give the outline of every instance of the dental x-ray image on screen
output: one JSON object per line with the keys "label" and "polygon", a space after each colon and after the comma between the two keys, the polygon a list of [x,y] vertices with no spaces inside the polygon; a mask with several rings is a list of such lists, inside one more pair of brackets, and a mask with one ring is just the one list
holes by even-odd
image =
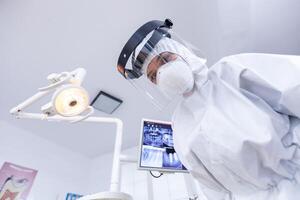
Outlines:
{"label": "dental x-ray image on screen", "polygon": [[167,122],[158,121],[152,120],[142,120],[142,134],[140,158],[140,164],[139,168],[144,169],[162,171],[180,171],[187,172],[186,168],[183,165],[180,161],[176,152],[174,148],[173,138],[173,134],[171,126],[171,123]]}

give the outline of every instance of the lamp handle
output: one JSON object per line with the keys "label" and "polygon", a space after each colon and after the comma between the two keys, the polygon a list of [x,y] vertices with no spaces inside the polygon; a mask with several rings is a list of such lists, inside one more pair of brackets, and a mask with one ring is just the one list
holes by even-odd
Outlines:
{"label": "lamp handle", "polygon": [[51,90],[62,85],[67,82],[72,78],[72,74],[68,72],[62,72],[56,79],[60,80],[48,86],[39,88],[38,90],[41,91],[46,91]]}
{"label": "lamp handle", "polygon": [[86,110],[83,112],[87,112],[88,113],[84,115],[79,119],[72,121],[70,122],[72,123],[76,123],[82,121],[91,116],[94,112],[94,108],[92,106],[88,106]]}

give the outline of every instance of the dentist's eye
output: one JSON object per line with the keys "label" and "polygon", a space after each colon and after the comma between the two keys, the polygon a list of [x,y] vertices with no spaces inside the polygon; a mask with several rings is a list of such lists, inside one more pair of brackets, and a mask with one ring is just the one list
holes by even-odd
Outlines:
{"label": "dentist's eye", "polygon": [[178,55],[170,52],[165,52],[160,54],[161,58],[161,60],[165,63],[167,63],[171,61],[176,60],[178,56],[176,56]]}

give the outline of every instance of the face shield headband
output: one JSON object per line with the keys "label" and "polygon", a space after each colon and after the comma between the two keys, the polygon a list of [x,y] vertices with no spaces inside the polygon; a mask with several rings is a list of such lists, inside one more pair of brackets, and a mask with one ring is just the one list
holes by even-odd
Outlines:
{"label": "face shield headband", "polygon": [[[155,20],[148,22],[142,26],[132,35],[123,48],[119,57],[118,61],[118,65],[117,67],[119,72],[127,79],[136,79],[142,76],[142,66],[146,58],[150,54],[154,47],[162,38],[166,37],[171,38],[171,36],[167,31],[172,28],[173,24],[171,20],[167,19],[165,21],[161,21]],[[136,49],[143,41],[151,31],[153,34],[142,48],[138,55],[136,57]],[[132,62],[132,69],[128,69],[125,67],[130,57]]]}

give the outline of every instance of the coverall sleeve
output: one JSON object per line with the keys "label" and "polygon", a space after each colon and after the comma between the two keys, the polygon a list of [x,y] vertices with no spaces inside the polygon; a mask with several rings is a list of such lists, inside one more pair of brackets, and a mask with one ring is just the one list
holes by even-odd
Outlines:
{"label": "coverall sleeve", "polygon": [[197,163],[197,165],[191,166],[191,168],[190,172],[192,175],[197,181],[200,187],[201,191],[202,192],[206,199],[202,199],[205,200],[232,200],[230,193],[218,183],[206,168],[202,163],[197,157],[194,152],[192,152],[189,157],[191,157],[188,159],[194,159],[192,160],[197,162],[190,162],[193,163]]}
{"label": "coverall sleeve", "polygon": [[271,54],[238,54],[240,55],[229,56],[226,60],[234,65],[238,65],[242,70],[238,78],[239,79],[238,84],[241,89],[244,89],[258,96],[267,102],[274,110],[282,113],[300,118],[300,56],[281,55]]}
{"label": "coverall sleeve", "polygon": [[213,189],[208,187],[201,182],[198,181],[199,185],[201,189],[201,191],[203,194],[205,198],[206,199],[198,199],[201,200],[233,200],[229,194],[228,193],[224,193],[224,192]]}

